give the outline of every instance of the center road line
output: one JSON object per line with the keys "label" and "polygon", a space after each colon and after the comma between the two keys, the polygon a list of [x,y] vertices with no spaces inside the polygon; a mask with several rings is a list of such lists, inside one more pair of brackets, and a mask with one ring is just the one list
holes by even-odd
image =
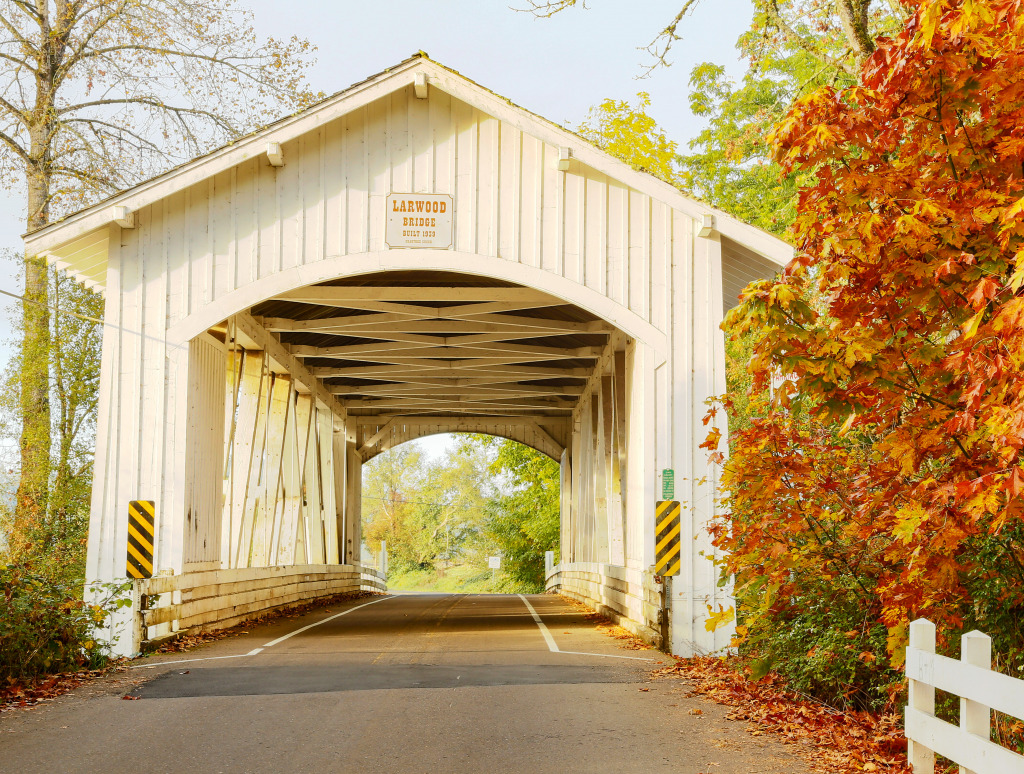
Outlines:
{"label": "center road line", "polygon": [[132,665],[130,669],[147,668],[155,668],[161,666],[196,662],[201,661],[230,659],[255,656],[264,650],[305,631],[370,605],[383,601],[392,597],[384,596],[321,620],[293,631],[247,653],[223,656],[207,657],[166,661],[155,663]]}
{"label": "center road line", "polygon": [[206,657],[168,661],[164,661],[153,663],[148,663],[132,665],[128,668],[133,669],[145,668],[150,669],[163,666],[201,661],[230,659],[246,657],[254,655],[263,649],[261,648],[249,653],[223,656]]}
{"label": "center road line", "polygon": [[550,632],[533,606],[522,593],[518,595],[528,609],[539,628],[551,652],[569,655],[579,655],[609,658],[614,658],[631,660],[654,661],[655,659],[639,657],[635,657],[613,654],[603,654],[584,652],[564,651],[559,648]]}
{"label": "center road line", "polygon": [[373,604],[392,598],[387,595],[355,607],[303,627],[280,637],[264,645],[263,648],[269,648],[301,633]]}

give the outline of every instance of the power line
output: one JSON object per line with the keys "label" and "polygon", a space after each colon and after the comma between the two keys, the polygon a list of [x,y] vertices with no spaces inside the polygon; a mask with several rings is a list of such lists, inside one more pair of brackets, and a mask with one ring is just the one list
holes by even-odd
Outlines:
{"label": "power line", "polygon": [[62,314],[69,315],[88,322],[115,329],[122,332],[160,343],[171,349],[184,349],[185,345],[169,343],[163,339],[108,322],[104,320],[41,302],[13,292],[0,288],[0,294]]}
{"label": "power line", "polygon": [[373,497],[364,495],[361,499],[366,499],[399,504],[412,504],[441,507],[483,511],[487,509],[485,507],[477,506],[459,505],[436,502],[415,501],[405,500],[395,500],[388,498]]}

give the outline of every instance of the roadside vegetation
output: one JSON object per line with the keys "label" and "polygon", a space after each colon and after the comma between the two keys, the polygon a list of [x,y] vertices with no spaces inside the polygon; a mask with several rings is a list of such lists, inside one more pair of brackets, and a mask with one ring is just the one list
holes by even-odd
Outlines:
{"label": "roadside vegetation", "polygon": [[[252,27],[252,15],[233,0],[213,0],[199,4],[178,0],[115,0],[98,4],[71,0],[49,0],[42,2],[7,2],[0,9],[0,23],[6,31],[0,49],[0,184],[22,198],[25,231],[35,229],[309,104],[317,97],[304,84],[313,49],[305,40],[261,40]],[[0,622],[0,692],[50,673],[96,666],[105,658],[93,639],[94,630],[118,603],[118,589],[102,590],[84,599],[86,539],[92,478],[103,305],[102,297],[49,267],[43,257],[15,254],[25,292],[9,318],[14,355],[0,378]]]}
{"label": "roadside vegetation", "polygon": [[[924,616],[938,623],[942,646],[953,651],[962,633],[977,628],[991,635],[999,669],[1019,678],[1024,670],[1024,405],[1022,401],[1024,202],[1022,125],[1024,17],[1014,1],[845,0],[823,3],[756,0],[754,23],[738,44],[750,67],[739,84],[710,62],[691,73],[691,104],[709,123],[678,161],[685,187],[708,202],[793,242],[797,258],[776,279],[753,284],[727,320],[729,392],[712,412],[707,446],[725,465],[723,500],[727,516],[714,526],[715,543],[727,553],[721,570],[736,577],[735,640],[751,679],[780,674],[791,687],[844,711],[891,709],[903,700],[902,666],[909,621]],[[688,2],[651,49],[657,66],[678,36],[696,32],[679,25],[694,2]],[[1024,750],[1019,723],[995,731],[1002,743]],[[643,145],[658,150],[657,131],[620,117],[614,124],[652,132]],[[534,4],[559,13],[574,2]],[[628,111],[630,106],[606,102],[605,109]],[[583,129],[601,132],[607,121]],[[728,417],[728,445],[721,438]]]}

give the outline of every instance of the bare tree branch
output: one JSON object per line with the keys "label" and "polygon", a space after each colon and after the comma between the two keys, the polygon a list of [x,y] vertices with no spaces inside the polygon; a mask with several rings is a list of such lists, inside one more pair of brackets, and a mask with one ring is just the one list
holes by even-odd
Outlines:
{"label": "bare tree branch", "polygon": [[665,29],[643,49],[651,55],[654,60],[652,64],[647,67],[641,77],[646,77],[659,67],[663,66],[667,67],[671,64],[665,59],[673,44],[682,38],[677,33],[678,26],[686,14],[698,4],[701,0],[686,0],[679,12]]}

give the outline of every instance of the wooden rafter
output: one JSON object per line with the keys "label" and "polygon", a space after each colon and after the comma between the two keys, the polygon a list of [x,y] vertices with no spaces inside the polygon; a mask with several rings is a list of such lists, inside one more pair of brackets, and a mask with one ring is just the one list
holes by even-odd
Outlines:
{"label": "wooden rafter", "polygon": [[585,390],[582,386],[538,386],[514,383],[464,386],[448,384],[440,385],[422,385],[414,383],[395,383],[386,385],[332,385],[328,388],[337,395],[357,394],[369,396],[401,396],[405,397],[420,396],[436,396],[453,399],[485,397],[502,398],[548,395],[552,396],[579,395]]}
{"label": "wooden rafter", "polygon": [[490,358],[496,355],[519,356],[509,362],[569,359],[594,359],[600,355],[600,347],[573,347],[563,348],[516,344],[495,343],[478,345],[470,343],[449,346],[442,343],[452,339],[438,339],[438,345],[409,347],[397,342],[382,342],[373,344],[345,345],[317,347],[306,345],[290,346],[291,353],[298,357],[335,358],[357,360],[373,360],[371,356],[402,359],[414,358],[421,359],[426,357],[458,359],[479,358]]}
{"label": "wooden rafter", "polygon": [[470,423],[486,423],[516,425],[564,425],[568,418],[564,416],[549,416],[534,414],[517,414],[513,415],[496,413],[484,415],[453,417],[413,415],[393,415],[395,414],[350,417],[350,421],[359,426],[366,427],[379,427],[396,419],[396,425],[435,425],[442,421],[446,422],[450,421],[457,426],[464,426]]}
{"label": "wooden rafter", "polygon": [[450,362],[444,361],[429,361],[431,365],[423,364],[428,369],[427,373],[410,375],[408,364],[337,367],[310,367],[310,372],[321,379],[334,378],[386,379],[396,377],[406,381],[416,378],[430,378],[426,383],[439,383],[443,380],[456,380],[460,384],[491,377],[501,377],[500,381],[507,381],[514,376],[516,380],[529,380],[567,378],[584,378],[590,376],[590,369],[578,368],[550,368],[534,366],[502,365],[480,366],[476,360]]}
{"label": "wooden rafter", "polygon": [[454,303],[485,302],[522,302],[530,304],[537,303],[547,306],[560,305],[566,303],[551,295],[528,288],[514,287],[385,287],[313,286],[278,295],[277,300],[341,307],[349,307],[348,301],[377,300],[395,302],[423,302]]}
{"label": "wooden rafter", "polygon": [[499,315],[476,315],[453,320],[443,320],[434,318],[413,320],[403,315],[391,314],[369,314],[358,316],[297,320],[276,317],[263,319],[263,324],[269,331],[282,332],[330,333],[345,335],[370,337],[374,334],[385,334],[393,332],[421,334],[438,333],[463,334],[496,333],[507,334],[508,338],[534,338],[540,336],[563,335],[576,335],[582,333],[610,333],[608,326],[600,321],[578,322],[515,317]]}
{"label": "wooden rafter", "polygon": [[[526,288],[350,286],[318,286],[286,293],[274,299],[273,315],[258,319],[266,330],[281,335],[317,335],[321,344],[298,343],[285,346],[295,361],[333,359],[337,366],[310,365],[306,370],[348,411],[374,413],[354,421],[371,434],[361,440],[360,452],[366,454],[397,437],[393,431],[410,414],[422,422],[455,427],[452,415],[478,427],[486,416],[498,421],[513,421],[553,448],[559,447],[555,437],[541,428],[541,423],[564,422],[595,366],[580,367],[580,363],[599,359],[605,347],[568,341],[570,337],[612,334],[614,329],[602,320],[571,319],[573,313],[561,299]],[[307,320],[310,305],[339,310],[339,314]],[[567,341],[565,346],[550,346],[555,336]],[[530,343],[529,339],[549,339],[542,345]]]}

